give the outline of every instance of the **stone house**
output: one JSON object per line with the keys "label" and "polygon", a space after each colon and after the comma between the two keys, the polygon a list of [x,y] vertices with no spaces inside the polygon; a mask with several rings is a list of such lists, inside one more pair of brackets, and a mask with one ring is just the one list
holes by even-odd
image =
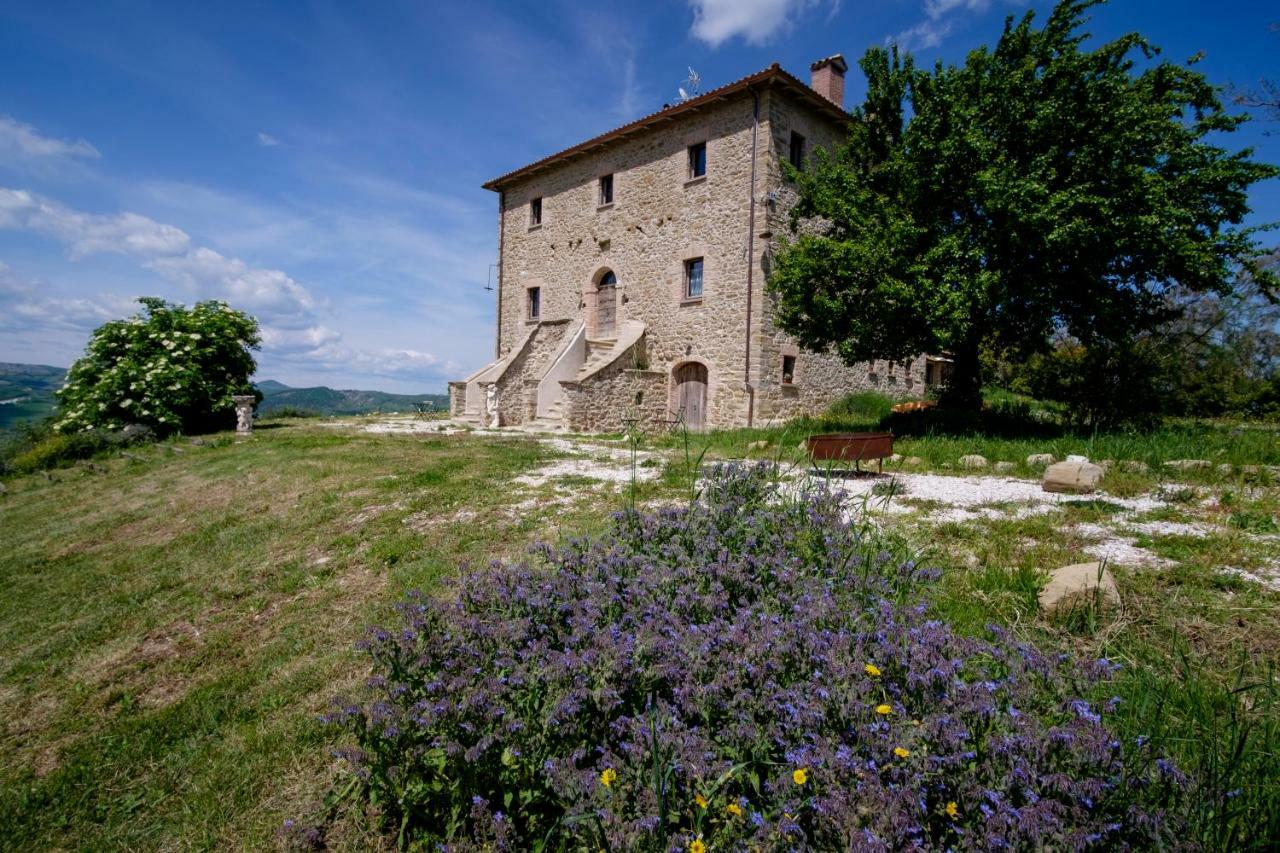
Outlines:
{"label": "stone house", "polygon": [[802,168],[814,150],[841,140],[847,116],[842,105],[846,62],[838,55],[813,63],[810,86],[775,65],[520,168],[483,185],[499,195],[496,360],[462,381],[450,383],[451,412],[456,417],[488,425],[528,424],[579,431],[616,431],[633,422],[648,430],[683,422],[693,429],[761,425],[816,411],[850,391],[874,389],[896,396],[918,396],[925,390],[926,359],[846,365],[834,354],[803,351],[773,324],[774,304],[764,289],[776,238],[787,230],[787,211],[795,196],[781,165],[787,160]]}

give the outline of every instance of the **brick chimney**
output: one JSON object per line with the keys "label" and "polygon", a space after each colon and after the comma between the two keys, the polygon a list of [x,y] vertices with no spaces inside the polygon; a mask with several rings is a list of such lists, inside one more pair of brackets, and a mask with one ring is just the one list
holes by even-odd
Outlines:
{"label": "brick chimney", "polygon": [[811,87],[819,94],[843,109],[844,103],[844,91],[845,75],[849,66],[841,54],[836,54],[817,61],[811,64]]}

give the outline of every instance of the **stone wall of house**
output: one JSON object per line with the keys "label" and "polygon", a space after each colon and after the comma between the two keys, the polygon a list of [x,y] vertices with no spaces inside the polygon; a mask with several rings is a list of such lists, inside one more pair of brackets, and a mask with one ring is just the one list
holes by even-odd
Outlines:
{"label": "stone wall of house", "polygon": [[[752,97],[744,92],[658,129],[645,130],[584,157],[535,173],[506,191],[502,225],[504,252],[501,346],[515,345],[527,323],[527,288],[541,288],[541,319],[585,318],[590,336],[595,337],[596,283],[607,269],[617,276],[617,323],[630,319],[645,322],[649,368],[668,374],[679,362],[700,361],[709,369],[708,420],[714,424],[732,424],[744,418],[746,394],[744,382],[746,247],[748,230]],[[684,261],[698,257],[704,258],[704,291],[701,299],[684,299]],[[700,179],[688,179],[688,146],[701,142],[707,145],[707,175]],[[598,178],[613,173],[614,203],[598,206]],[[537,196],[542,198],[542,225],[530,227],[529,202]],[[760,151],[768,147],[760,136]]]}
{"label": "stone wall of house", "polygon": [[[817,149],[831,151],[844,139],[844,128],[802,100],[772,91],[766,101],[765,118],[771,150],[762,167],[774,201],[765,207],[762,224],[756,230],[765,242],[761,264],[764,272],[756,299],[758,323],[753,324],[753,379],[755,387],[755,423],[785,420],[803,414],[816,414],[846,394],[872,390],[893,397],[918,397],[925,392],[925,360],[922,356],[897,364],[883,361],[848,366],[835,352],[814,352],[801,349],[793,338],[775,327],[776,300],[766,288],[770,254],[777,250],[782,237],[789,236],[789,211],[798,199],[794,183],[786,180],[783,165],[789,158],[793,131],[804,137],[806,159],[811,159]],[[795,358],[792,380],[786,383],[783,374],[784,357]]]}
{"label": "stone wall of house", "polygon": [[[616,274],[617,324],[634,319],[646,323],[647,372],[630,380],[656,408],[651,371],[665,377],[660,393],[664,421],[674,408],[675,388],[668,378],[681,363],[699,362],[708,368],[707,424],[718,428],[746,424],[752,391],[755,423],[818,410],[849,391],[873,389],[910,397],[923,389],[924,359],[918,359],[890,385],[887,374],[845,365],[835,355],[800,352],[791,338],[774,328],[772,299],[766,293],[769,256],[787,226],[786,212],[796,197],[779,164],[787,158],[793,129],[805,135],[808,151],[834,144],[844,132],[830,117],[780,88],[761,92],[755,186],[751,186],[753,107],[752,93],[740,92],[662,125],[647,128],[576,158],[534,173],[504,189],[500,225],[503,247],[498,350],[505,356],[533,323],[584,319],[589,337],[596,337],[597,283],[606,270]],[[584,400],[593,393],[612,401],[632,398],[621,386],[607,391],[575,390],[566,402],[572,428],[586,429],[586,422],[617,422],[613,412],[590,411]],[[530,401],[500,386],[499,403],[505,423],[526,421]],[[703,258],[704,289],[701,299],[685,299],[685,260]],[[707,175],[701,179],[688,178],[688,147],[703,142],[707,145]],[[613,203],[599,205],[599,177],[613,175]],[[751,278],[752,321],[749,363],[746,325],[748,272]],[[783,355],[797,356],[793,382],[782,382]],[[540,316],[529,317],[528,289],[540,288]],[[530,201],[541,198],[541,224],[531,224]],[[754,236],[749,227],[753,196],[757,200]],[[528,370],[507,371],[523,383]]]}
{"label": "stone wall of house", "polygon": [[465,413],[465,403],[466,383],[463,381],[448,382],[449,402],[450,417],[462,417]]}
{"label": "stone wall of house", "polygon": [[624,357],[583,382],[562,382],[565,392],[565,421],[570,430],[582,432],[622,432],[631,424],[643,432],[657,432],[665,429],[668,416],[668,373],[658,370],[623,367],[629,361]]}

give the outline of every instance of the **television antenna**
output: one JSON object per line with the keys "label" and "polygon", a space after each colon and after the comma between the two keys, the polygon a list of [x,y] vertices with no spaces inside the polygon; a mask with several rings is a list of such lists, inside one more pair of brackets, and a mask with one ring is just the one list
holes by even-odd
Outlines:
{"label": "television antenna", "polygon": [[688,67],[689,75],[685,80],[683,86],[678,87],[679,101],[682,103],[693,99],[699,96],[701,84],[701,77],[692,67]]}

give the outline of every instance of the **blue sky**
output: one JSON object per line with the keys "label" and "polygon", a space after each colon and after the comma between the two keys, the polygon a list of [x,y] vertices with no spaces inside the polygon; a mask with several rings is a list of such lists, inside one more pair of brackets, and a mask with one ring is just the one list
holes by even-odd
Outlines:
{"label": "blue sky", "polygon": [[[924,62],[961,60],[968,49],[997,39],[1004,16],[1052,5],[991,0],[660,0],[646,4],[593,2],[471,3],[70,3],[9,1],[0,6],[0,343],[0,360],[68,365],[80,353],[94,325],[132,312],[134,296],[157,295],[183,302],[220,297],[259,316],[266,334],[258,376],[290,383],[436,392],[493,357],[493,294],[483,288],[496,252],[496,198],[481,182],[661,107],[695,67],[708,89],[777,62],[805,80],[810,60],[841,51],[853,62],[867,47],[896,39]],[[1280,8],[1273,2],[1194,2],[1131,0],[1097,7],[1089,30],[1102,39],[1138,29],[1176,61],[1204,51],[1201,68],[1214,82],[1244,85],[1280,74]],[[1280,163],[1280,123],[1255,123],[1229,144],[1254,146],[1260,159]],[[1272,181],[1254,191],[1254,223],[1280,220],[1280,181]],[[859,101],[864,88],[856,68],[849,73],[848,103]]]}

